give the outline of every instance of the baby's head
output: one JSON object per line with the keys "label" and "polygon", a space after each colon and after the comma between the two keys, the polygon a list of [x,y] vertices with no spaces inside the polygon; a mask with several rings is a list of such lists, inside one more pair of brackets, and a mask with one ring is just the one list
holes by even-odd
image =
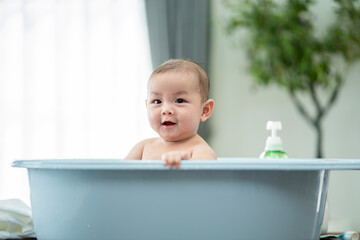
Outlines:
{"label": "baby's head", "polygon": [[159,74],[171,72],[176,72],[193,75],[199,82],[199,88],[200,92],[201,100],[202,103],[209,99],[209,95],[210,83],[207,74],[203,68],[197,63],[191,60],[187,59],[172,59],[167,61],[162,64],[156,69],[154,71],[151,75],[149,79],[149,82],[155,75]]}
{"label": "baby's head", "polygon": [[148,82],[148,87],[147,106],[148,118],[151,126],[161,137],[167,141],[180,141],[196,135],[200,121],[204,121],[208,119],[212,113],[214,102],[212,99],[208,99],[209,91],[209,81],[206,73],[200,65],[190,60],[177,59],[175,60],[170,60],[159,66],[152,74]]}

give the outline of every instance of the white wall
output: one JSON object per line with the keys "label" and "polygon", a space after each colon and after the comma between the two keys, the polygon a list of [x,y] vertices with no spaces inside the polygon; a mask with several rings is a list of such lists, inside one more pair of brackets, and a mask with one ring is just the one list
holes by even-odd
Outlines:
{"label": "white wall", "polygon": [[[296,110],[285,91],[276,87],[262,88],[255,91],[251,89],[251,77],[246,69],[247,64],[244,50],[238,42],[236,47],[235,42],[225,34],[224,25],[224,18],[226,14],[221,0],[212,0],[212,29],[211,58],[209,74],[211,82],[212,97],[215,101],[215,109],[210,122],[212,129],[210,143],[219,156],[257,157],[263,150],[266,138],[270,133],[265,129],[266,120],[282,120],[283,129],[280,133],[286,151],[291,158],[311,158],[315,156],[315,133]],[[324,155],[328,158],[360,158],[360,61],[351,68],[345,84],[336,103],[325,118],[324,127]],[[328,195],[328,201],[330,210],[329,231],[334,232],[349,230],[360,231],[360,171],[339,171],[331,173]],[[333,17],[331,13],[332,1],[326,0],[314,6],[314,11],[317,15],[316,26],[320,32]]]}

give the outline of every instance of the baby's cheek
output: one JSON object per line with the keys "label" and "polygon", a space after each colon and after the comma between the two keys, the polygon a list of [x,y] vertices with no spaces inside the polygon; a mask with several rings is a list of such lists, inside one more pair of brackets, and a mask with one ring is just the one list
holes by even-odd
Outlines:
{"label": "baby's cheek", "polygon": [[189,117],[186,122],[187,128],[188,129],[192,131],[193,132],[197,132],[199,125],[199,120],[195,118],[197,117],[193,116],[191,117]]}
{"label": "baby's cheek", "polygon": [[152,111],[148,111],[148,120],[151,126],[158,124],[159,121],[160,123],[159,117],[157,117],[155,113]]}
{"label": "baby's cheek", "polygon": [[152,107],[150,107],[147,109],[147,113],[149,117],[154,117],[157,113],[158,112],[159,112],[156,108]]}

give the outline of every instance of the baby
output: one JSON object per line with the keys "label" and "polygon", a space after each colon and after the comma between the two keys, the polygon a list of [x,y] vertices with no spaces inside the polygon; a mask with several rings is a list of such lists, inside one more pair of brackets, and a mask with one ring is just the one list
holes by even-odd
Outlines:
{"label": "baby", "polygon": [[216,159],[216,155],[214,151],[197,133],[200,121],[205,121],[211,116],[214,105],[214,100],[208,98],[210,83],[207,75],[203,68],[194,61],[182,59],[176,59],[167,61],[158,67],[151,75],[148,82],[147,91],[147,98],[146,102],[148,119],[152,128],[158,133],[159,137],[144,140],[134,146],[125,159],[126,160],[162,160],[164,165],[168,164],[171,169],[174,165],[179,168],[181,160],[212,160]]}

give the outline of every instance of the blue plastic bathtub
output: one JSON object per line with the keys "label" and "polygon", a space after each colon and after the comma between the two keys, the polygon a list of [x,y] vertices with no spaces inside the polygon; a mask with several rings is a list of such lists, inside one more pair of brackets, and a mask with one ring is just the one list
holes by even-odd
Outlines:
{"label": "blue plastic bathtub", "polygon": [[215,161],[182,161],[180,169],[170,169],[159,161],[126,161],[113,159],[71,160],[19,160],[13,162],[13,167],[22,167],[28,169],[33,217],[38,240],[86,240],[90,239],[109,240],[113,239],[138,240],[167,240],[171,239],[188,240],[252,239],[256,240],[269,239],[315,240],[319,238],[330,170],[360,169],[360,160],[314,159],[289,159],[283,160],[225,158]]}

